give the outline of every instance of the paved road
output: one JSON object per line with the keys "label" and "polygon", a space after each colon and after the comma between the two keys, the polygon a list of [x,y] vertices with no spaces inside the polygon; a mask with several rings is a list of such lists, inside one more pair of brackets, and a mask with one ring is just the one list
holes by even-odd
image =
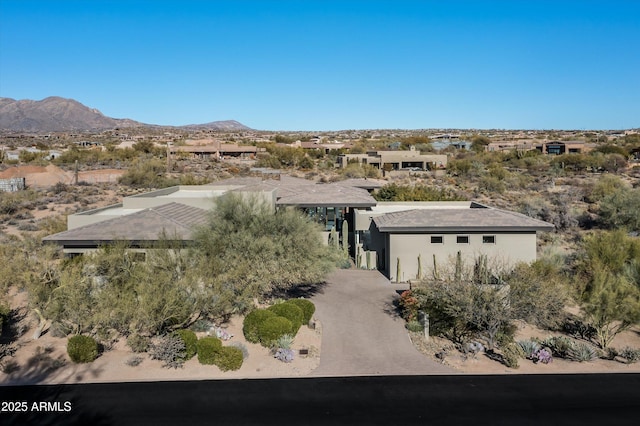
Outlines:
{"label": "paved road", "polygon": [[[0,400],[15,402],[4,406],[6,410],[15,411],[16,404],[26,403],[26,413],[0,412],[0,425],[120,425],[268,425],[534,425],[637,425],[640,412],[640,374],[593,374],[589,375],[533,375],[473,376],[463,375],[393,376],[205,381],[10,387],[0,386]],[[45,412],[38,409],[57,410]]]}
{"label": "paved road", "polygon": [[311,375],[316,376],[383,375],[428,374],[453,374],[455,371],[428,358],[416,350],[409,339],[402,319],[398,317],[392,302],[397,295],[397,285],[391,284],[379,271],[347,270],[338,270],[329,277],[327,286],[312,298],[316,306],[316,318],[320,320],[322,327],[322,344],[320,365]]}

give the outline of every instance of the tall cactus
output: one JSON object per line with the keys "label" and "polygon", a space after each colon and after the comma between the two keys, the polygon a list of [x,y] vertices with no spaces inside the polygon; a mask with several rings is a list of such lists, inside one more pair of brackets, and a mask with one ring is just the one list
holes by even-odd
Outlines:
{"label": "tall cactus", "polygon": [[455,271],[455,278],[456,282],[460,282],[462,278],[462,260],[461,251],[458,251],[457,254],[456,258]]}
{"label": "tall cactus", "polygon": [[398,256],[397,260],[396,275],[396,283],[402,282],[401,281],[401,266],[400,259]]}
{"label": "tall cactus", "polygon": [[333,227],[331,228],[330,237],[331,245],[332,245],[336,248],[338,248],[339,244],[337,233],[335,227]]}
{"label": "tall cactus", "polygon": [[440,278],[437,267],[436,256],[437,255],[433,254],[433,271],[432,269],[433,279],[435,280],[439,280]]}
{"label": "tall cactus", "polygon": [[423,273],[422,269],[421,254],[419,254],[418,257],[418,266],[416,278],[417,279],[419,280],[422,279],[422,275]]}
{"label": "tall cactus", "polygon": [[342,246],[343,250],[348,257],[348,245],[349,247],[348,241],[348,237],[349,231],[348,222],[344,219],[342,226]]}
{"label": "tall cactus", "polygon": [[357,269],[361,269],[361,252],[360,245],[356,245],[355,255],[356,259],[356,267]]}
{"label": "tall cactus", "polygon": [[366,264],[367,270],[371,270],[371,251],[366,251]]}

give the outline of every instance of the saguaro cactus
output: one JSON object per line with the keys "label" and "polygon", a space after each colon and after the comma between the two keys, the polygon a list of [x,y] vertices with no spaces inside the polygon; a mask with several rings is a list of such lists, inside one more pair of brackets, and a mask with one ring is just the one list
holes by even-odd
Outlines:
{"label": "saguaro cactus", "polygon": [[368,251],[366,253],[366,264],[367,270],[373,269],[371,267],[371,253],[372,252]]}
{"label": "saguaro cactus", "polygon": [[433,254],[433,268],[432,272],[433,278],[434,280],[438,280],[440,279],[439,274],[437,268],[436,256],[437,255]]}
{"label": "saguaro cactus", "polygon": [[421,256],[419,253],[418,258],[418,266],[416,278],[417,279],[419,280],[422,279],[422,272],[423,274],[422,267]]}
{"label": "saguaro cactus", "polygon": [[401,281],[401,267],[400,258],[397,258],[396,278],[396,283],[402,282]]}

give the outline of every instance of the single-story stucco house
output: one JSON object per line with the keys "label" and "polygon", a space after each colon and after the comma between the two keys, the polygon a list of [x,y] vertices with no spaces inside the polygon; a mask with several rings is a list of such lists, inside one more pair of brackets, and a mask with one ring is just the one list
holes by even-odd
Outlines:
{"label": "single-story stucco house", "polygon": [[[422,260],[422,271],[428,273],[435,257],[437,263],[446,263],[460,251],[466,261],[471,261],[481,254],[504,265],[512,265],[518,262],[530,262],[536,259],[536,232],[553,230],[553,225],[518,213],[493,208],[474,202],[377,202],[368,191],[380,186],[381,182],[370,182],[365,179],[328,183],[322,183],[276,174],[276,178],[252,177],[238,177],[198,186],[178,186],[127,197],[120,204],[69,215],[67,231],[45,237],[42,241],[60,245],[66,254],[73,255],[93,250],[105,244],[123,240],[128,242],[132,248],[143,249],[163,238],[184,246],[190,242],[194,227],[206,223],[208,211],[214,207],[214,199],[226,193],[235,193],[260,198],[274,207],[274,211],[281,208],[298,208],[321,225],[322,238],[327,243],[331,229],[336,229],[341,239],[343,226],[347,226],[349,251],[358,266],[381,270],[389,279],[403,281],[416,278],[418,271],[418,255]],[[396,278],[397,262],[402,263],[402,276]]]}

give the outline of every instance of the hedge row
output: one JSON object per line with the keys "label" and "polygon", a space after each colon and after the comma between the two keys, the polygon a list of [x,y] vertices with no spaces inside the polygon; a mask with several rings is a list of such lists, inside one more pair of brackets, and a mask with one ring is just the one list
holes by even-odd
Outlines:
{"label": "hedge row", "polygon": [[266,309],[257,309],[249,313],[245,318],[243,325],[243,333],[248,342],[259,343],[266,347],[270,347],[281,337],[288,334],[295,336],[302,324],[308,324],[312,317],[315,311],[315,307],[313,303],[304,299],[292,299],[285,302],[274,305]]}
{"label": "hedge row", "polygon": [[197,341],[197,352],[198,360],[201,364],[208,365],[215,365],[219,367],[221,371],[237,370],[242,366],[243,360],[243,354],[240,348],[229,346],[223,347],[221,340],[215,337],[210,336],[208,337],[203,337]]}

